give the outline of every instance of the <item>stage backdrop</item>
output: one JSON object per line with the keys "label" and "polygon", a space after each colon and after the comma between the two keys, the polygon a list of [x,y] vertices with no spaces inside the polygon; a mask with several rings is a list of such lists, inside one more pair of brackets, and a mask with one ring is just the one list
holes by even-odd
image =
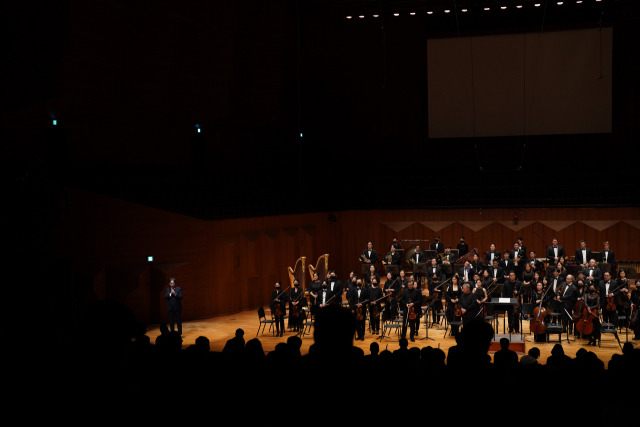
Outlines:
{"label": "stage backdrop", "polygon": [[[350,270],[361,271],[359,256],[370,239],[381,256],[385,254],[393,237],[397,236],[405,248],[414,244],[411,240],[433,240],[437,234],[443,243],[455,246],[461,236],[465,237],[471,248],[477,248],[483,256],[492,241],[500,250],[512,248],[515,237],[522,237],[527,248],[535,250],[541,258],[554,236],[572,256],[581,239],[586,239],[590,248],[600,251],[603,241],[609,240],[618,260],[640,260],[640,208],[603,208],[408,210],[345,211],[208,221],[196,219],[100,195],[65,188],[65,198],[54,232],[54,257],[68,270],[74,297],[73,306],[78,307],[99,299],[109,298],[126,304],[143,323],[154,324],[166,320],[166,305],[162,294],[170,277],[175,277],[184,291],[184,320],[205,318],[268,305],[270,293],[276,279],[289,286],[287,271],[301,255],[314,265],[319,256],[329,253],[329,268],[336,270],[339,278],[344,281]],[[153,256],[153,262],[147,262],[147,256]]]}

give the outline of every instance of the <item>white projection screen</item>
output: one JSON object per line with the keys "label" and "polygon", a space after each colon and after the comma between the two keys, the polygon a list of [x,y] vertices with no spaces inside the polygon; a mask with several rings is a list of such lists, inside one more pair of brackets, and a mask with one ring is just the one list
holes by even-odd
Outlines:
{"label": "white projection screen", "polygon": [[610,133],[612,128],[612,28],[602,28],[504,35],[433,39],[428,40],[428,102],[429,138],[444,138],[597,133]]}

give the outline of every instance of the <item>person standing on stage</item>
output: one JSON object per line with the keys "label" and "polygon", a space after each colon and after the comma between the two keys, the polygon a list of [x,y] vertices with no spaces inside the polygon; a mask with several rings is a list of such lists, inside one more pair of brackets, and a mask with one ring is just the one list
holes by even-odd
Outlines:
{"label": "person standing on stage", "polygon": [[368,297],[369,297],[368,307],[370,315],[369,318],[369,323],[371,331],[374,335],[379,335],[380,327],[380,321],[381,299],[383,297],[383,293],[376,279],[374,278],[368,291],[369,293]]}
{"label": "person standing on stage", "polygon": [[410,279],[405,290],[403,292],[401,299],[401,306],[403,313],[402,339],[406,339],[407,326],[409,326],[410,332],[410,341],[415,341],[414,337],[416,333],[417,325],[421,316],[419,316],[420,307],[419,307],[422,295],[420,291],[414,287],[414,281]]}
{"label": "person standing on stage", "polygon": [[319,304],[317,302],[318,295],[319,293],[322,289],[322,283],[319,279],[318,273],[314,272],[312,282],[310,283],[309,290],[310,302],[311,306]]}
{"label": "person standing on stage", "polygon": [[299,332],[302,326],[304,316],[302,310],[305,305],[306,307],[306,299],[304,296],[304,291],[300,289],[299,282],[296,278],[293,283],[294,287],[290,289],[289,294],[289,321],[290,325],[295,332]]}
{"label": "person standing on stage", "polygon": [[[514,271],[511,271],[508,276],[509,280],[505,281],[503,287],[502,296],[506,298],[513,298],[518,299],[520,296],[522,288],[522,283],[516,279],[516,275]],[[519,333],[520,331],[519,322],[520,316],[520,312],[516,310],[513,306],[508,306],[507,310],[509,331],[511,334],[512,332]]]}
{"label": "person standing on stage", "polygon": [[[588,285],[588,289],[584,296],[584,302],[586,307],[589,314],[595,314],[595,310],[599,309],[601,305],[601,299],[597,289],[597,285],[595,283],[591,283]],[[587,345],[596,345],[598,340],[600,340],[601,336],[601,326],[599,316],[595,315],[592,320],[593,324],[593,333],[588,336],[583,336],[589,338]]]}
{"label": "person standing on stage", "polygon": [[275,284],[275,288],[272,293],[270,305],[271,312],[275,321],[276,329],[276,336],[283,336],[285,326],[284,325],[284,318],[286,314],[286,307],[287,297],[286,293],[281,290],[281,284],[279,280]]}
{"label": "person standing on stage", "polygon": [[463,326],[469,322],[475,319],[480,307],[480,304],[477,298],[476,294],[471,292],[471,286],[467,283],[462,284],[462,294],[460,298],[461,311],[462,317]]}
{"label": "person standing on stage", "polygon": [[[445,293],[446,311],[446,316],[449,323],[460,320],[459,307],[460,309],[460,300],[462,293],[462,288],[459,283],[459,279],[457,275],[451,277],[451,282]],[[451,336],[455,336],[458,332],[460,326],[452,325],[451,330]]]}
{"label": "person standing on stage", "polygon": [[171,332],[175,332],[175,326],[177,326],[177,332],[182,336],[182,320],[181,316],[183,293],[182,288],[176,285],[176,278],[170,278],[168,287],[165,292],[164,297],[167,301],[169,322]]}
{"label": "person standing on stage", "polygon": [[608,302],[608,298],[613,298],[613,301],[616,301],[620,291],[618,288],[616,280],[611,278],[611,273],[607,271],[603,274],[604,278],[599,285],[599,291],[603,322],[612,324],[616,327],[618,327],[618,315],[616,309],[607,309]]}
{"label": "person standing on stage", "polygon": [[555,266],[561,258],[567,257],[566,256],[563,246],[558,245],[558,240],[554,237],[552,240],[552,245],[548,247],[546,255],[550,266]]}
{"label": "person standing on stage", "polygon": [[364,287],[361,279],[357,277],[356,283],[356,287],[352,289],[348,297],[349,306],[356,320],[356,340],[364,340],[366,316],[366,301],[369,299],[368,294],[368,290]]}
{"label": "person standing on stage", "polygon": [[374,248],[373,250],[373,245],[371,241],[367,242],[367,248],[361,253],[361,257],[360,258],[363,263],[367,264],[371,264],[375,265],[378,260],[378,256],[377,252]]}

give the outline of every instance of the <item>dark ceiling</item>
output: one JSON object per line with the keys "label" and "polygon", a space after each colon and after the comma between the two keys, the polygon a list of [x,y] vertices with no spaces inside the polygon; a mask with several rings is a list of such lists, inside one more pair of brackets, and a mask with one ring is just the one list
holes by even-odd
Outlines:
{"label": "dark ceiling", "polygon": [[[8,58],[1,102],[3,146],[11,183],[35,179],[99,192],[204,219],[315,211],[380,208],[637,205],[638,191],[633,179],[638,136],[638,3],[612,0],[568,2],[532,1],[424,1],[420,2],[311,0],[200,2],[100,0],[88,2],[15,2],[3,5],[4,46]],[[435,140],[428,138],[426,38],[451,37],[505,32],[548,31],[602,25],[613,26],[613,131],[609,134],[529,136]],[[497,164],[487,159],[496,149],[503,156]],[[586,173],[585,185],[576,185],[577,173]]]}

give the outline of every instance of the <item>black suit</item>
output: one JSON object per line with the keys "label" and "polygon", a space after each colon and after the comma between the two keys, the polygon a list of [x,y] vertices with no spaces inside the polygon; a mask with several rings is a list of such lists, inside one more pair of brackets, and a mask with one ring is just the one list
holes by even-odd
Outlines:
{"label": "black suit", "polygon": [[369,260],[371,264],[375,264],[378,260],[378,255],[376,250],[372,248],[370,252],[367,248],[362,252],[361,257],[363,261]]}
{"label": "black suit", "polygon": [[617,297],[620,293],[616,280],[613,279],[609,280],[609,285],[607,290],[607,281],[603,279],[600,282],[598,287],[600,296],[600,300],[602,315],[603,322],[613,323],[616,326],[618,326],[618,318],[616,310],[606,310],[607,302],[607,298],[609,293],[613,294],[614,301],[617,300]]}
{"label": "black suit", "polygon": [[[408,323],[410,330],[410,337],[413,341],[413,338],[416,333],[417,326],[420,318],[420,304],[422,296],[420,290],[414,288],[410,289],[406,288],[403,292],[401,298],[401,309],[403,312],[403,320],[402,337],[406,339],[406,328]],[[410,319],[409,314],[410,309],[406,306],[412,302],[414,306],[415,319]]]}
{"label": "black suit", "polygon": [[562,290],[559,295],[560,301],[562,305],[562,322],[564,329],[569,328],[569,333],[571,333],[571,327],[574,323],[569,321],[577,300],[577,288],[573,283],[569,284],[565,282],[562,286]]}
{"label": "black suit", "polygon": [[492,264],[492,260],[491,256],[493,253],[493,259],[498,259],[498,261],[501,257],[501,254],[497,251],[490,251],[486,253],[485,259],[485,263],[487,266],[491,266]]}
{"label": "black suit", "polygon": [[584,277],[585,275],[585,280],[589,280],[588,277],[593,277],[593,282],[597,285],[599,284],[602,279],[603,274],[600,268],[596,267],[592,269],[590,268],[592,267],[588,267],[583,270]]}
{"label": "black suit", "polygon": [[[349,306],[352,311],[356,317],[356,340],[363,340],[365,331],[366,307],[367,304],[365,303],[369,298],[369,294],[368,289],[362,287],[356,288],[352,289],[348,296]],[[361,313],[362,318],[358,320],[358,309],[357,304],[362,304],[361,309]]]}
{"label": "black suit", "polygon": [[444,249],[445,245],[441,242],[438,241],[433,243],[430,246],[430,250],[435,250],[437,254],[445,252],[444,251]]}
{"label": "black suit", "polygon": [[[509,280],[505,280],[503,287],[502,296],[506,298],[517,298],[521,295],[522,289],[522,283],[516,279],[514,283]],[[520,313],[515,311],[513,306],[509,306],[507,309],[507,313],[509,322],[509,328],[510,332],[514,331],[519,334],[520,328],[519,320],[520,318]]]}
{"label": "black suit", "polygon": [[[334,279],[327,279],[326,281],[329,289],[332,293],[337,295],[331,301],[332,304],[341,304],[342,300],[343,288],[342,282],[338,279],[332,280]],[[379,280],[379,275],[378,278]]]}
{"label": "black suit", "polygon": [[[471,265],[470,267],[469,265],[467,274],[468,282],[473,283],[473,277],[476,273],[477,272]],[[465,279],[465,267],[463,266],[457,272],[461,280],[464,281]]]}
{"label": "black suit", "polygon": [[489,274],[491,278],[497,278],[497,283],[502,284],[500,283],[504,283],[505,279],[504,274],[505,276],[504,270],[499,263],[497,267],[493,266],[489,267]]}
{"label": "black suit", "polygon": [[[605,263],[605,262],[609,264],[614,265],[615,264],[615,260],[614,251],[610,249],[607,251],[604,250],[600,251],[600,262]],[[607,253],[604,252],[609,252]]]}
{"label": "black suit", "polygon": [[183,293],[181,287],[177,286],[172,287],[170,285],[165,292],[164,297],[167,301],[168,309],[168,313],[170,329],[173,333],[176,323],[177,325],[178,332],[181,336],[182,332],[181,312],[182,306],[181,302],[183,298]]}
{"label": "black suit", "polygon": [[555,257],[556,259],[555,250],[553,249],[557,248],[557,256],[558,258],[565,257],[566,259],[566,255],[563,247],[558,245],[557,247],[551,246],[548,247],[546,256],[550,264],[556,265]]}
{"label": "black suit", "polygon": [[586,257],[583,257],[582,248],[578,248],[575,252],[575,260],[576,264],[580,265],[584,264],[588,264],[589,260],[592,258],[592,254],[590,249],[589,248],[585,248],[586,253]]}
{"label": "black suit", "polygon": [[502,267],[505,276],[508,276],[510,272],[515,272],[515,267],[514,262],[510,259],[504,259],[504,258],[499,261],[499,266]]}

